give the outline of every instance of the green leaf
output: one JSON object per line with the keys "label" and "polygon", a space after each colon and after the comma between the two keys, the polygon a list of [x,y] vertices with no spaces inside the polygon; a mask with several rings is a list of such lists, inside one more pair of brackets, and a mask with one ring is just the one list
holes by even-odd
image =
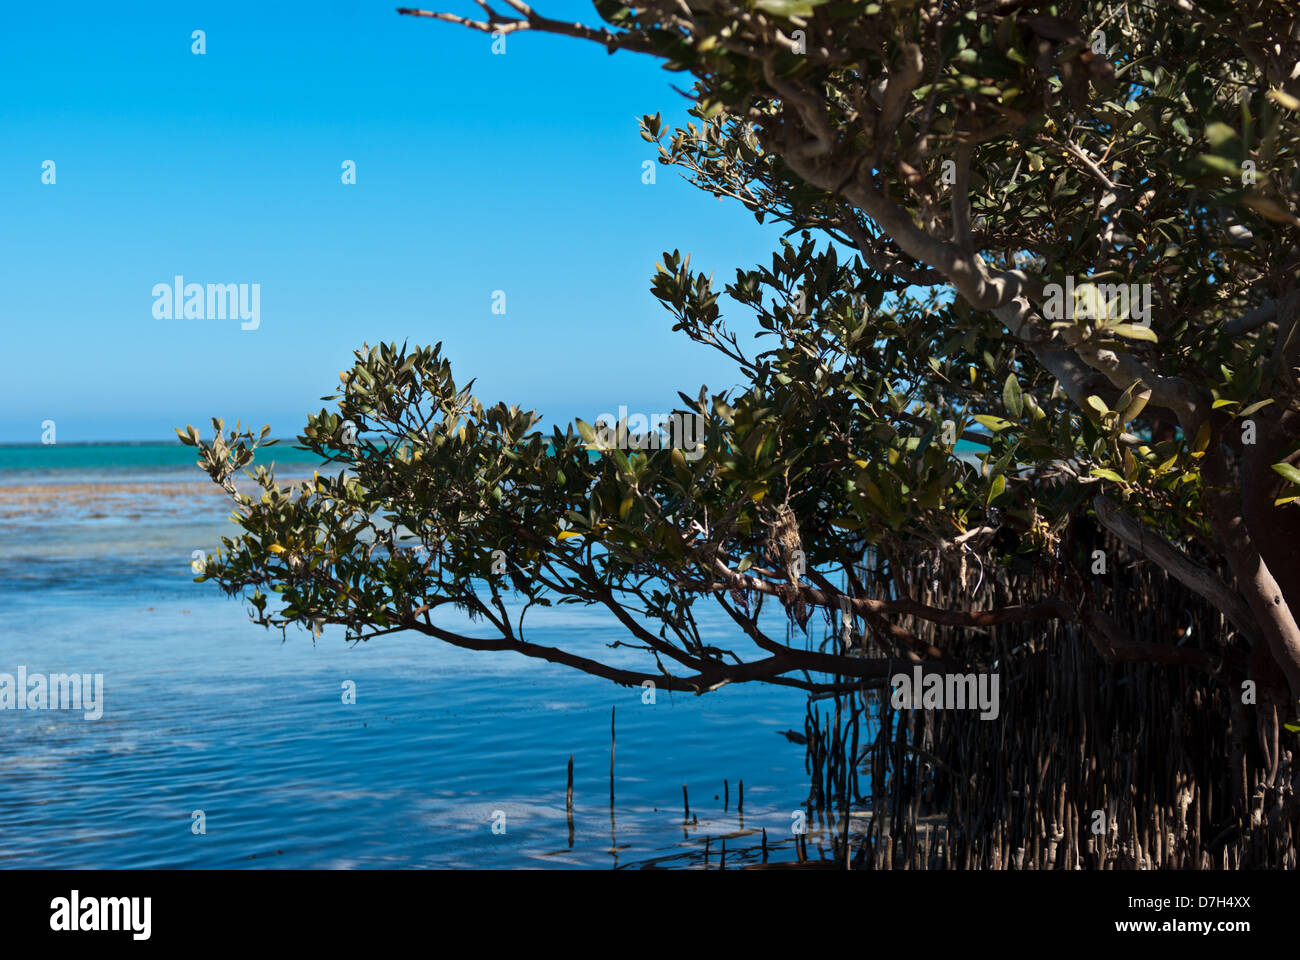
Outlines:
{"label": "green leaf", "polygon": [[868,497],[874,505],[878,507],[881,511],[887,511],[888,508],[881,491],[877,485],[868,478],[864,477],[860,482],[866,491]]}
{"label": "green leaf", "polygon": [[756,0],[755,4],[760,10],[781,17],[804,17],[811,16],[816,5],[827,0]]}
{"label": "green leaf", "polygon": [[1226,124],[1219,122],[1212,122],[1205,127],[1205,134],[1214,149],[1219,150],[1238,138],[1236,131]]}
{"label": "green leaf", "polygon": [[1041,421],[1045,419],[1046,415],[1035,399],[1032,393],[1028,394],[1023,394],[1022,398],[1025,408],[1029,410],[1032,420],[1037,421]]}
{"label": "green leaf", "polygon": [[999,473],[992,481],[988,495],[986,499],[986,506],[990,504],[1004,492],[1005,488],[1005,476]]}
{"label": "green leaf", "polygon": [[999,417],[988,415],[976,415],[974,420],[994,432],[999,432],[1013,426],[1011,422]]}
{"label": "green leaf", "polygon": [[1149,388],[1135,392],[1121,414],[1121,423],[1128,423],[1140,415],[1152,396],[1152,392]]}
{"label": "green leaf", "polygon": [[1004,405],[1010,414],[1018,419],[1023,413],[1023,405],[1021,391],[1014,373],[1008,375],[1004,385],[1002,396]]}
{"label": "green leaf", "polygon": [[1252,404],[1237,413],[1237,417],[1247,417],[1265,406],[1274,402],[1273,398],[1269,398]]}
{"label": "green leaf", "polygon": [[1159,341],[1155,332],[1150,328],[1141,324],[1119,323],[1105,328],[1108,332],[1127,339],[1144,341],[1154,343]]}
{"label": "green leaf", "polygon": [[1235,178],[1241,174],[1241,167],[1239,163],[1226,157],[1210,154],[1204,154],[1193,158],[1189,165],[1194,174],[1219,174]]}
{"label": "green leaf", "polygon": [[1284,462],[1272,464],[1273,470],[1293,484],[1300,484],[1300,470],[1288,463]]}
{"label": "green leaf", "polygon": [[1300,111],[1300,100],[1293,96],[1279,89],[1273,89],[1268,91],[1267,95],[1268,99],[1287,110]]}
{"label": "green leaf", "polygon": [[1103,417],[1111,412],[1103,400],[1096,395],[1089,395],[1086,399],[1086,404],[1094,411]]}
{"label": "green leaf", "polygon": [[1192,445],[1192,452],[1195,457],[1203,456],[1204,452],[1208,447],[1211,439],[1211,426],[1208,419],[1201,424],[1197,432]]}

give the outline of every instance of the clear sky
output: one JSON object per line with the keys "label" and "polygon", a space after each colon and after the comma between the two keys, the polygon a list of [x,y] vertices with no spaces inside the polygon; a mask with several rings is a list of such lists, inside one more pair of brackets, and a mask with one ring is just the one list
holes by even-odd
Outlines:
{"label": "clear sky", "polygon": [[[721,282],[770,255],[778,235],[733,203],[716,201],[657,164],[655,185],[641,183],[642,163],[656,154],[639,136],[636,118],[646,112],[684,121],[683,99],[668,86],[690,82],[648,58],[543,35],[511,34],[505,56],[491,54],[491,38],[446,24],[395,15],[396,3],[83,3],[7,5],[0,37],[0,273],[0,442],[39,442],[43,419],[56,421],[58,442],[175,439],[171,427],[220,415],[295,435],[363,341],[443,342],[459,381],[477,378],[478,397],[535,407],[554,422],[627,408],[648,413],[671,410],[678,390],[725,389],[739,379],[724,358],[671,332],[672,318],[647,291],[662,250],[679,247]],[[179,274],[189,283],[260,283],[260,328],[245,332],[236,319],[155,319],[153,287]],[[537,1],[541,13],[599,22],[588,3]],[[506,316],[491,313],[493,290],[506,291]],[[473,15],[471,0],[449,0],[440,8]],[[341,183],[342,163],[356,162],[356,185]],[[206,54],[191,53],[195,29],[205,30]],[[46,160],[55,161],[55,184],[41,183]]]}

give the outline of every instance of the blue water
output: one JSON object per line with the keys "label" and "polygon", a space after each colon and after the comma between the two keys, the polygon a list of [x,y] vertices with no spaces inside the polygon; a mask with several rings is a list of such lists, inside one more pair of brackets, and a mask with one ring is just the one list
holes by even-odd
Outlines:
{"label": "blue water", "polygon": [[[803,749],[777,734],[803,725],[804,697],[791,689],[735,686],[701,697],[660,692],[654,705],[642,703],[642,692],[520,656],[461,651],[415,635],[392,635],[351,646],[329,628],[314,642],[306,632],[269,633],[248,623],[242,604],[191,578],[190,555],[232,532],[225,500],[177,473],[172,451],[100,446],[72,456],[56,446],[0,460],[0,671],[103,673],[105,713],[98,721],[65,711],[0,711],[0,867],[512,867],[700,865],[708,836],[715,866],[720,838],[726,836],[730,862],[766,827],[776,860],[791,860],[790,817],[808,795]],[[645,666],[638,652],[604,648],[620,634],[599,612],[567,607],[539,612],[530,639]],[[565,812],[566,762],[574,757],[575,822],[571,846]],[[616,709],[613,825],[609,798],[610,708]],[[719,616],[707,618],[712,637],[731,647],[740,643]],[[699,823],[683,825],[682,784]],[[357,703],[342,703],[344,681],[356,683]],[[744,780],[743,830],[736,808],[738,781]],[[814,823],[808,851],[816,858],[821,840]],[[207,833],[194,833],[195,811],[203,811]],[[730,780],[730,808],[723,812],[723,778]]]}
{"label": "blue water", "polygon": [[[158,481],[192,481],[204,477],[196,465],[195,449],[176,442],[104,444],[100,443],[0,444],[0,484],[40,483]],[[276,443],[257,452],[257,462],[270,467],[272,463],[308,474],[322,462],[308,450],[300,449],[293,438],[282,438]],[[201,426],[204,437],[211,438],[211,426]]]}

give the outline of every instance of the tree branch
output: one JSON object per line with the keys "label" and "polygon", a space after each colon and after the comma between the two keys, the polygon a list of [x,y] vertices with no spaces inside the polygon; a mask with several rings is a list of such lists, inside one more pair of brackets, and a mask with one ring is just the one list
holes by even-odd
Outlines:
{"label": "tree branch", "polygon": [[1105,496],[1097,496],[1092,503],[1100,523],[1125,544],[1154,563],[1186,586],[1204,597],[1218,609],[1240,630],[1250,638],[1258,632],[1258,627],[1246,604],[1234,590],[1212,571],[1194,561],[1163,537],[1121,512],[1117,504]]}

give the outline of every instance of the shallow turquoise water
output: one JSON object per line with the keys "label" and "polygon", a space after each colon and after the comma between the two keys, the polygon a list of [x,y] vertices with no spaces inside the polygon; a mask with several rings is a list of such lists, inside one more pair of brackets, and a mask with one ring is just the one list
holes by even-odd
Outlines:
{"label": "shallow turquoise water", "polygon": [[[171,464],[148,465],[157,452],[133,450],[113,463],[114,448],[52,470],[39,451],[19,468],[0,466],[0,502],[17,484],[46,484],[23,509],[0,512],[0,671],[103,673],[103,719],[86,721],[79,712],[0,711],[0,867],[427,867],[631,866],[665,856],[678,866],[701,861],[708,836],[715,865],[721,835],[733,862],[740,846],[756,846],[757,835],[736,836],[738,781],[744,780],[744,830],[766,827],[770,841],[789,843],[791,814],[808,795],[803,749],[777,734],[803,725],[804,699],[796,690],[728,687],[702,698],[661,693],[652,706],[633,691],[552,665],[506,654],[481,654],[402,634],[351,647],[329,630],[314,644],[306,632],[279,636],[250,625],[240,603],[194,581],[188,566],[192,550],[210,547],[229,529],[220,497],[201,494],[163,497],[132,490],[104,503],[99,486],[90,502],[64,485],[89,478],[178,479]],[[636,651],[609,651],[603,647],[618,636],[606,616],[570,607],[540,612],[532,639],[613,657],[639,657]],[[574,755],[575,828],[571,847],[565,814],[565,765]],[[613,829],[609,799],[610,708],[617,708]],[[695,824],[682,826],[682,784],[688,787]],[[714,636],[734,642],[719,616],[709,620]],[[195,810],[206,815],[206,835],[191,831]],[[342,684],[353,681],[357,703],[345,706]],[[723,779],[731,781],[729,808],[724,813]],[[794,859],[788,844],[773,859]]]}
{"label": "shallow turquoise water", "polygon": [[[197,469],[194,449],[176,442],[152,443],[0,444],[0,484],[52,482],[105,482],[135,480],[153,481],[202,479],[205,475]],[[309,451],[295,448],[295,441],[290,437],[258,452],[256,462],[270,465],[271,461],[309,474],[321,461]],[[211,425],[200,425],[205,437],[211,437]]]}

